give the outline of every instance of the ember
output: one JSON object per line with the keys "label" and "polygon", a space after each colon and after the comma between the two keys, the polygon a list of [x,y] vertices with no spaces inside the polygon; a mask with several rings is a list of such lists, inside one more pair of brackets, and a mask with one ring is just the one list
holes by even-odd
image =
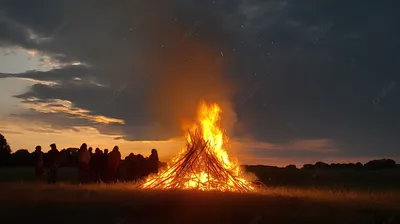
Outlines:
{"label": "ember", "polygon": [[241,172],[239,165],[229,159],[227,152],[223,149],[224,143],[228,139],[224,135],[221,129],[217,126],[217,122],[219,122],[221,110],[217,104],[213,104],[209,105],[202,101],[198,113],[198,124],[194,125],[192,129],[188,131],[186,138],[186,145],[175,159],[168,165],[167,169],[161,171],[158,175],[149,177],[141,187],[145,188],[174,189],[189,189],[210,190],[227,191],[246,192],[254,190],[250,183],[240,176]]}

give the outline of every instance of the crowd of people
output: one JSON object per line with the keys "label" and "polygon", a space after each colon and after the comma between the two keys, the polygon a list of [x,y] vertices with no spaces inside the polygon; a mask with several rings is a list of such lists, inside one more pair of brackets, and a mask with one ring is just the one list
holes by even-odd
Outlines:
{"label": "crowd of people", "polygon": [[[107,148],[103,151],[97,147],[94,152],[92,147],[88,147],[86,143],[83,143],[77,152],[77,159],[78,179],[79,183],[101,182],[108,183],[118,182],[118,173],[121,163],[121,154],[118,147],[116,145],[110,153]],[[43,181],[46,173],[48,183],[56,183],[58,178],[58,169],[65,158],[65,154],[61,153],[57,148],[56,144],[50,144],[51,149],[46,154],[42,152],[41,146],[36,146],[35,151],[35,176],[37,181]],[[159,163],[158,153],[156,149],[151,149],[151,155],[147,158],[146,158],[140,154],[136,155],[131,153],[125,158],[124,167],[126,175],[124,180],[129,181],[134,181],[139,180],[153,173],[158,173]]]}

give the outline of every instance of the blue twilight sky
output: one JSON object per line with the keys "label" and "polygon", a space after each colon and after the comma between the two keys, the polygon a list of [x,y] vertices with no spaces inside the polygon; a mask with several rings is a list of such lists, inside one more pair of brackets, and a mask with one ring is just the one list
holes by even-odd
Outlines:
{"label": "blue twilight sky", "polygon": [[45,146],[55,142],[61,147],[79,146],[83,141],[94,147],[109,148],[118,143],[124,155],[132,151],[147,154],[151,148],[157,148],[162,158],[166,160],[172,157],[182,145],[182,121],[193,120],[196,107],[201,99],[218,103],[223,108],[222,125],[230,137],[229,151],[243,163],[279,165],[313,163],[317,161],[334,162],[363,162],[377,158],[399,158],[400,109],[399,70],[400,31],[398,10],[400,2],[359,0],[350,1],[248,0],[175,0],[171,1],[149,0],[130,1],[60,0],[2,0],[0,5],[0,133],[6,136],[13,150],[24,148],[31,150],[38,144]]}

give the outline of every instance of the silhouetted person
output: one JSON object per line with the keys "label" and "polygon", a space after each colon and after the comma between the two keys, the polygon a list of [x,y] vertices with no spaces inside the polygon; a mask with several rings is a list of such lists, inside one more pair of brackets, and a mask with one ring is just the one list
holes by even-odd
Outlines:
{"label": "silhouetted person", "polygon": [[145,177],[146,175],[146,159],[140,154],[139,154],[134,157],[134,163],[133,161],[134,167],[134,180],[136,181],[141,179]]}
{"label": "silhouetted person", "polygon": [[78,164],[79,162],[78,169],[78,178],[80,183],[87,183],[89,179],[89,171],[90,155],[88,150],[87,149],[87,144],[85,143],[83,143],[78,151]]}
{"label": "silhouetted person", "polygon": [[109,178],[108,177],[109,173],[108,168],[108,155],[109,157],[108,149],[105,149],[103,154],[101,158],[101,180],[104,182],[109,182]]}
{"label": "silhouetted person", "polygon": [[[90,161],[89,165],[89,169],[90,181],[94,182],[95,180],[95,172],[96,174],[95,165],[96,161],[95,157],[99,155],[97,154],[96,156],[92,151],[94,150],[90,147],[89,146]],[[98,148],[96,148],[95,152],[100,149]]]}
{"label": "silhouetted person", "polygon": [[[93,149],[92,147],[88,147],[89,157],[89,162],[90,160],[91,161],[93,154]],[[92,180],[92,176],[93,176],[90,168],[90,161],[89,163],[88,177],[88,181],[91,181]]]}
{"label": "silhouetted person", "polygon": [[89,147],[88,150],[90,156],[90,160],[93,155],[93,148],[91,147]]}
{"label": "silhouetted person", "polygon": [[134,180],[135,176],[135,155],[132,153],[130,153],[125,159],[126,174],[126,178],[129,182],[130,181]]}
{"label": "silhouetted person", "polygon": [[51,148],[47,154],[47,162],[48,168],[47,166],[48,178],[48,183],[56,183],[58,175],[58,164],[57,164],[59,157],[59,152],[55,144],[54,143],[50,145]]}
{"label": "silhouetted person", "polygon": [[41,182],[43,181],[44,167],[44,156],[42,151],[41,150],[41,146],[36,146],[34,156],[35,154],[35,175],[36,181]]}
{"label": "silhouetted person", "polygon": [[158,172],[159,160],[158,153],[156,149],[152,149],[151,154],[147,160],[147,166],[149,175],[150,174],[157,174]]}
{"label": "silhouetted person", "polygon": [[90,166],[92,177],[92,181],[96,182],[100,182],[101,178],[102,162],[103,153],[102,152],[99,148],[96,148],[95,152],[92,157],[90,161]]}
{"label": "silhouetted person", "polygon": [[117,181],[117,177],[118,169],[121,159],[121,154],[120,154],[118,146],[115,146],[110,154],[109,153],[108,159],[108,163],[109,179],[111,182],[115,182]]}

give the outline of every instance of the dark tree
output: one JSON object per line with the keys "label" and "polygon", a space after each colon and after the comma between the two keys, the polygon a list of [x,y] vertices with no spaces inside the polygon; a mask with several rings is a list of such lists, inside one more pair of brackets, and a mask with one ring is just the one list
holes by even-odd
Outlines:
{"label": "dark tree", "polygon": [[33,166],[34,164],[34,155],[29,152],[29,151],[25,149],[22,149],[18,150],[12,154],[11,155],[11,164],[15,166]]}
{"label": "dark tree", "polygon": [[312,170],[314,167],[314,165],[310,164],[304,164],[302,168],[302,169],[307,170]]}
{"label": "dark tree", "polygon": [[0,166],[5,166],[9,165],[11,154],[11,149],[7,142],[7,141],[3,135],[1,133],[0,135]]}
{"label": "dark tree", "polygon": [[330,165],[323,162],[316,162],[314,166],[315,169],[322,170],[329,169],[330,167]]}
{"label": "dark tree", "polygon": [[373,170],[388,169],[392,169],[396,168],[396,163],[394,160],[390,159],[381,159],[377,160],[372,160],[365,164],[364,167],[366,169]]}
{"label": "dark tree", "polygon": [[296,165],[290,164],[291,165],[288,165],[284,168],[287,169],[296,170],[297,169]]}

